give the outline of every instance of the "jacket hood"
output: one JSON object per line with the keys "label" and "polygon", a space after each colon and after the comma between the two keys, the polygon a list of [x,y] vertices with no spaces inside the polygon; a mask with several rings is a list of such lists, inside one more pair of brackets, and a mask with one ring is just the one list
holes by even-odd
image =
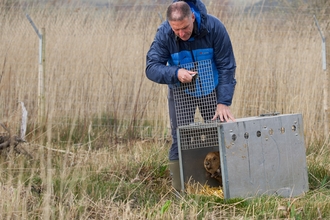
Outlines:
{"label": "jacket hood", "polygon": [[196,8],[200,13],[202,15],[206,17],[207,14],[207,10],[204,3],[200,0],[173,0],[173,3],[180,1],[183,1],[187,3],[192,7],[193,6],[197,7]]}

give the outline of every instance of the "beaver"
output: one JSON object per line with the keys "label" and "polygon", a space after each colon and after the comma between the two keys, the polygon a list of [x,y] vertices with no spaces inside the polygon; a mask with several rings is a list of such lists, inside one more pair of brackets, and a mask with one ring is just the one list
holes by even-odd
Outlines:
{"label": "beaver", "polygon": [[204,160],[204,166],[206,170],[211,176],[211,177],[217,179],[219,182],[221,186],[222,184],[221,168],[220,163],[220,156],[219,151],[214,151],[216,152],[209,152],[206,156]]}

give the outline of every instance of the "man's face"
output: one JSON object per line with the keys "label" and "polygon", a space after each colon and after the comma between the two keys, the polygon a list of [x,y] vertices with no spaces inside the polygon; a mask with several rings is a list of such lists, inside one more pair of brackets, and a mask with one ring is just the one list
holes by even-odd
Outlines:
{"label": "man's face", "polygon": [[194,25],[193,25],[195,18],[194,14],[193,14],[190,16],[185,18],[181,21],[169,21],[169,23],[171,27],[174,32],[181,40],[186,41],[191,37],[193,30]]}

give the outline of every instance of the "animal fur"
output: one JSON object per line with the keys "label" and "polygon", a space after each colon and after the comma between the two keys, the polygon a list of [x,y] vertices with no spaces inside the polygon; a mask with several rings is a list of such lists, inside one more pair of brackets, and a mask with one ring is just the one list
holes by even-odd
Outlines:
{"label": "animal fur", "polygon": [[219,182],[221,186],[222,184],[222,180],[220,162],[220,158],[219,151],[214,151],[216,152],[209,152],[206,156],[204,160],[204,166],[207,172],[208,173],[212,176],[210,177],[217,179]]}

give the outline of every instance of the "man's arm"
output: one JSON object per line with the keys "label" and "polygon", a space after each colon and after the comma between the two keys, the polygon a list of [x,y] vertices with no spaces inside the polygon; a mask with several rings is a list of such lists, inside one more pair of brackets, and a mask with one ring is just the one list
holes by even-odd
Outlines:
{"label": "man's arm", "polygon": [[229,107],[232,103],[236,83],[235,74],[236,68],[236,64],[233,50],[230,38],[226,29],[224,25],[219,21],[218,26],[215,30],[214,37],[214,50],[215,62],[217,67],[218,73],[218,78],[219,82],[216,88],[217,96],[217,104],[218,102],[216,113],[213,119],[219,117],[221,121],[226,121],[230,120],[234,121],[235,119],[231,113]]}
{"label": "man's arm", "polygon": [[164,84],[174,84],[179,82],[178,77],[178,67],[174,66],[168,66],[167,63],[171,56],[169,48],[171,46],[164,34],[160,26],[157,32],[153,42],[152,43],[146,57],[146,70],[145,70],[147,78],[157,83]]}

